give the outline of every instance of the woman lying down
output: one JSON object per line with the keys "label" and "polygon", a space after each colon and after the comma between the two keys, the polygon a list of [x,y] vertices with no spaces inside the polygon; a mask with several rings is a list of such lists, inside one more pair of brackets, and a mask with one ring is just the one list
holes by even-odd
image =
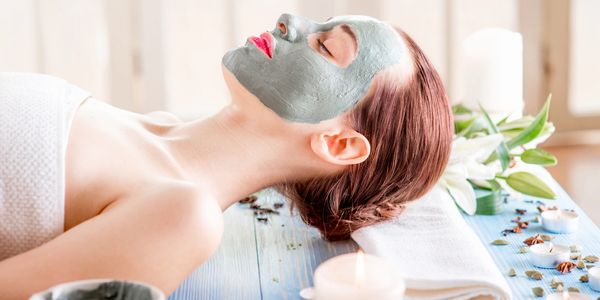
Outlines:
{"label": "woman lying down", "polygon": [[148,282],[169,294],[217,249],[223,232],[223,212],[236,201],[263,188],[275,186],[292,201],[305,222],[319,229],[327,240],[347,239],[353,230],[397,216],[408,202],[421,197],[438,181],[448,159],[452,135],[451,112],[442,82],[432,64],[408,35],[376,19],[360,16],[339,16],[320,23],[286,13],[277,20],[274,28],[223,55],[223,75],[231,95],[231,104],[209,119],[184,122],[163,111],[144,115],[122,110],[90,97],[87,92],[54,77],[26,74],[0,74],[0,289],[3,299],[20,299],[59,283],[88,278],[112,278]]}

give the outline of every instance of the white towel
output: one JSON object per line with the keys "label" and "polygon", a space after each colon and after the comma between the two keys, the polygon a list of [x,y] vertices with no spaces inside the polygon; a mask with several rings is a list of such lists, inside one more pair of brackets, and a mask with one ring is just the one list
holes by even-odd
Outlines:
{"label": "white towel", "polygon": [[65,158],[68,133],[75,110],[89,95],[89,93],[56,77],[36,74],[14,73],[0,73],[0,260],[10,257],[41,245],[64,231]]}
{"label": "white towel", "polygon": [[507,283],[484,246],[462,217],[458,209],[451,198],[439,188],[435,188],[422,198],[410,204],[400,216],[391,221],[363,228],[353,233],[352,237],[365,252],[385,258],[395,265],[403,276],[407,286],[406,299],[511,299],[510,290]]}

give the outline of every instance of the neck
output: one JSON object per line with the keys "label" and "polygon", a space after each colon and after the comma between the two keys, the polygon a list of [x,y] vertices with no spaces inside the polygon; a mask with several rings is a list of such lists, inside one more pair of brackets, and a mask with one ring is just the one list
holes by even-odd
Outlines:
{"label": "neck", "polygon": [[243,114],[243,110],[231,104],[212,118],[179,124],[170,131],[166,137],[169,144],[169,149],[178,165],[186,176],[217,201],[223,210],[240,199],[263,188],[287,181],[295,181],[319,175],[319,166],[310,148],[307,135],[298,133],[303,129],[291,123],[282,121],[281,124],[268,124],[258,116],[252,118]]}

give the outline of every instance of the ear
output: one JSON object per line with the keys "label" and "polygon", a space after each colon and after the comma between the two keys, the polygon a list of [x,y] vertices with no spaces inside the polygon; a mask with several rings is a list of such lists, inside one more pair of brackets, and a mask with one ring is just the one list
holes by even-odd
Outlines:
{"label": "ear", "polygon": [[370,143],[363,135],[348,127],[341,128],[324,131],[311,135],[311,147],[315,154],[325,161],[338,165],[351,165],[360,163],[366,160],[370,153]]}

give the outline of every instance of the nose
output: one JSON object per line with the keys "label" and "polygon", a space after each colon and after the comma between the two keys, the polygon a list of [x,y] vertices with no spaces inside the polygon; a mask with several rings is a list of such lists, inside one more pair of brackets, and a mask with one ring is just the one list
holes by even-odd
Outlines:
{"label": "nose", "polygon": [[291,42],[298,40],[300,34],[306,33],[309,29],[310,25],[310,21],[301,17],[289,14],[282,14],[277,21],[276,27],[279,32],[281,37]]}

